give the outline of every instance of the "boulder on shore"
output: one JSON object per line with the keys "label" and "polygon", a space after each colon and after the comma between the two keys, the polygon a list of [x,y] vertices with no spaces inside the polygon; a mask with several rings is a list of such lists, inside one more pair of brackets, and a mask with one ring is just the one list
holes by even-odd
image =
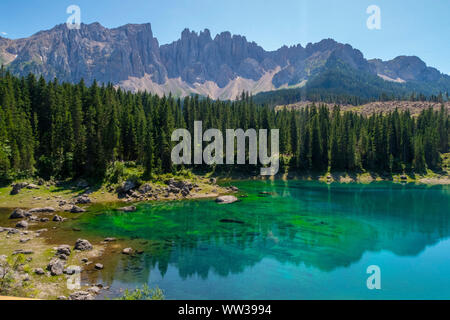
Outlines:
{"label": "boulder on shore", "polygon": [[89,204],[91,203],[91,199],[86,195],[82,195],[74,199],[75,203],[78,204]]}
{"label": "boulder on shore", "polygon": [[59,255],[64,254],[62,255],[70,256],[71,254],[71,249],[69,245],[61,245],[56,248],[56,254]]}
{"label": "boulder on shore", "polygon": [[69,300],[94,300],[94,296],[88,292],[84,291],[79,291],[74,293],[69,296]]}
{"label": "boulder on shore", "polygon": [[26,217],[28,212],[22,209],[15,209],[11,214],[9,218],[10,219],[21,219]]}
{"label": "boulder on shore", "polygon": [[63,274],[64,270],[65,263],[64,261],[57,258],[55,258],[51,260],[47,266],[47,270],[50,271],[51,275],[54,276],[58,276]]}
{"label": "boulder on shore", "polygon": [[28,222],[26,221],[21,221],[16,224],[16,228],[20,228],[24,229],[28,228]]}
{"label": "boulder on shore", "polygon": [[52,221],[57,222],[62,222],[64,220],[61,216],[57,215],[55,215],[52,220]]}
{"label": "boulder on shore", "polygon": [[34,254],[34,251],[30,250],[17,249],[19,250],[15,250],[13,253],[13,255],[23,254],[24,255],[29,255]]}
{"label": "boulder on shore", "polygon": [[83,239],[78,239],[75,244],[74,249],[74,250],[87,251],[92,250],[93,248],[92,244],[87,240]]}
{"label": "boulder on shore", "polygon": [[152,191],[152,186],[149,184],[145,184],[143,185],[139,188],[139,192],[142,194],[146,194]]}
{"label": "boulder on shore", "polygon": [[19,182],[21,183],[16,183],[12,185],[12,189],[10,193],[11,195],[15,195],[19,193],[21,190],[29,185],[29,183],[25,182]]}
{"label": "boulder on shore", "polygon": [[70,210],[71,213],[82,213],[86,211],[86,210],[75,205],[74,204]]}
{"label": "boulder on shore", "polygon": [[35,213],[53,213],[57,211],[52,207],[45,207],[43,208],[34,208],[28,211],[28,213],[32,214]]}
{"label": "boulder on shore", "polygon": [[216,202],[220,204],[229,204],[234,203],[240,200],[234,196],[221,196],[216,199]]}
{"label": "boulder on shore", "polygon": [[45,271],[41,268],[35,268],[34,271],[35,274],[38,275],[44,275],[45,273]]}
{"label": "boulder on shore", "polygon": [[125,194],[131,191],[136,188],[136,184],[135,182],[131,180],[127,180],[117,189],[117,193],[123,193]]}

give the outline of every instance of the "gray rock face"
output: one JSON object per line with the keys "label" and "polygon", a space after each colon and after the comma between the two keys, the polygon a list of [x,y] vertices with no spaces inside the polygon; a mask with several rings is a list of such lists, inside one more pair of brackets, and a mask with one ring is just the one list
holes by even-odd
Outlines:
{"label": "gray rock face", "polygon": [[74,248],[75,250],[86,251],[92,250],[93,248],[92,244],[87,240],[83,239],[78,239],[75,244]]}
{"label": "gray rock face", "polygon": [[[60,81],[77,82],[83,79],[89,84],[93,83],[94,79],[101,83],[119,84],[131,77],[140,78],[148,75],[153,83],[164,84],[167,80],[180,78],[186,85],[204,84],[210,80],[220,88],[224,88],[233,80],[240,78],[257,81],[269,72],[276,72],[272,80],[273,87],[278,88],[284,85],[297,85],[310,80],[327,70],[327,62],[335,60],[339,60],[358,72],[367,72],[373,75],[381,74],[394,79],[400,78],[406,81],[432,82],[450,84],[450,77],[433,68],[427,67],[423,61],[416,57],[398,57],[390,61],[373,60],[367,61],[360,51],[347,44],[342,44],[330,39],[325,39],[317,43],[307,45],[285,46],[275,51],[268,51],[239,35],[233,35],[229,32],[222,32],[213,38],[207,29],[199,33],[187,29],[183,31],[179,40],[160,46],[152,31],[150,24],[130,24],[112,29],[105,28],[98,23],[82,24],[80,30],[69,30],[64,23],[49,30],[39,32],[28,38],[14,40],[0,39],[0,52],[6,52],[17,57],[7,66],[16,75],[27,76],[30,72],[43,77],[50,81],[57,77]],[[13,186],[11,193],[16,195],[24,186]],[[142,89],[139,84],[130,84],[132,90]],[[241,92],[245,89],[245,84],[236,91]],[[41,58],[38,63],[36,57]],[[150,84],[148,90],[153,88]]]}
{"label": "gray rock face", "polygon": [[212,39],[210,31],[206,29],[198,34],[187,29],[182,32],[181,39],[170,44],[161,46],[161,59],[167,70],[169,78],[180,78],[191,85],[196,82],[203,83],[207,81],[213,81],[221,88],[225,87],[229,82],[239,76],[247,79],[258,80],[269,68],[270,64],[264,62],[268,57],[267,53],[255,43],[248,42],[245,37],[235,35],[233,36],[228,32],[223,32]]}
{"label": "gray rock face", "polygon": [[[136,25],[129,24],[115,29],[106,29],[98,23],[88,24],[82,24],[80,30],[69,30],[65,24],[59,25],[50,30],[38,33],[29,38],[22,41],[13,41],[8,44],[8,52],[19,56],[9,65],[17,72],[41,74],[46,78],[51,79],[56,77],[64,81],[78,81],[83,77],[87,83],[92,83],[95,79],[100,82],[111,82],[116,83],[131,76],[142,77],[145,73],[152,74],[155,82],[162,83],[166,76],[166,70],[160,63],[159,43],[153,36],[150,24]],[[30,63],[30,58],[38,55],[42,57],[42,63]]]}
{"label": "gray rock face", "polygon": [[238,198],[237,198],[233,196],[221,196],[216,199],[216,202],[220,204],[230,204],[239,201]]}

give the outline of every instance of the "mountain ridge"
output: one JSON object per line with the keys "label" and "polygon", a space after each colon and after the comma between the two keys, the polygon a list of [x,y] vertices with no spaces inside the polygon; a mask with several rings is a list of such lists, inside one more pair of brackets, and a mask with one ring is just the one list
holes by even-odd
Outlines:
{"label": "mountain ridge", "polygon": [[[151,24],[129,24],[109,29],[97,22],[89,24],[82,24],[79,30],[69,30],[65,24],[60,24],[49,30],[40,31],[27,38],[13,40],[0,37],[0,63],[5,65],[15,75],[24,76],[31,72],[52,81],[56,76],[60,81],[77,82],[83,79],[89,84],[96,80],[101,83],[110,83],[131,91],[145,90],[161,94],[171,93],[178,96],[198,94],[217,99],[233,99],[245,90],[253,94],[290,88],[309,88],[309,83],[318,83],[318,79],[331,72],[336,64],[352,70],[345,75],[361,80],[350,81],[352,88],[367,81],[376,88],[371,91],[380,93],[387,87],[402,91],[422,91],[428,95],[450,91],[450,77],[427,65],[417,56],[399,56],[391,60],[366,59],[362,52],[348,44],[344,44],[328,39],[305,45],[283,46],[275,51],[267,51],[256,43],[248,40],[245,36],[233,35],[227,31],[219,33],[213,38],[209,29],[197,32],[184,28],[179,39],[171,43],[160,45],[152,30]],[[384,81],[379,83],[372,75]]]}

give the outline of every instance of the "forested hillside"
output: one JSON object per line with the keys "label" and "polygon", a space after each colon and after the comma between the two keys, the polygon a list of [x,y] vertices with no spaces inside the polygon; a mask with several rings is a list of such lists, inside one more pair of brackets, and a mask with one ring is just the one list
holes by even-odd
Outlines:
{"label": "forested hillside", "polygon": [[254,103],[252,98],[244,94],[239,101],[226,102],[188,97],[183,100],[143,93],[132,93],[115,89],[112,85],[100,86],[95,82],[87,88],[83,81],[76,85],[55,81],[47,82],[42,78],[37,79],[31,74],[25,78],[17,78],[1,69],[0,76],[0,176],[4,181],[29,176],[63,179],[83,176],[99,178],[103,177],[108,167],[115,161],[133,161],[146,167],[146,174],[172,172],[178,170],[171,163],[171,134],[175,128],[188,128],[193,134],[193,125],[196,120],[203,121],[203,128],[233,129],[242,128],[280,129],[280,150],[282,154],[282,164],[297,171],[321,170],[326,171],[330,166],[331,170],[401,172],[407,170],[422,171],[427,168],[441,169],[441,154],[449,151],[450,118],[445,107],[439,111],[425,110],[415,118],[407,111],[394,111],[387,114],[374,114],[366,116],[352,112],[341,112],[339,106],[331,111],[325,106],[312,106],[298,110],[283,110],[278,112],[273,108]]}

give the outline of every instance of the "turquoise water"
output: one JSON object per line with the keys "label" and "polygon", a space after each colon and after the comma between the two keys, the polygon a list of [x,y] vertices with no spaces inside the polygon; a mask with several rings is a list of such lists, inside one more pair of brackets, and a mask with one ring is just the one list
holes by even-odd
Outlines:
{"label": "turquoise water", "polygon": [[[240,188],[241,202],[229,205],[218,205],[213,200],[184,201],[142,204],[135,213],[122,213],[103,207],[97,207],[75,223],[86,233],[132,241],[145,254],[128,257],[115,253],[104,270],[90,275],[95,280],[111,286],[110,296],[120,295],[120,289],[137,287],[147,283],[152,287],[158,286],[165,291],[166,299],[450,299],[450,233],[449,216],[450,190],[448,186],[425,186],[376,183],[368,185],[350,184],[325,184],[317,182],[285,181],[268,182],[260,181],[246,181],[234,184]],[[369,290],[366,283],[368,276],[366,270],[372,264],[381,268],[381,290]],[[261,191],[271,193],[263,195]]]}

